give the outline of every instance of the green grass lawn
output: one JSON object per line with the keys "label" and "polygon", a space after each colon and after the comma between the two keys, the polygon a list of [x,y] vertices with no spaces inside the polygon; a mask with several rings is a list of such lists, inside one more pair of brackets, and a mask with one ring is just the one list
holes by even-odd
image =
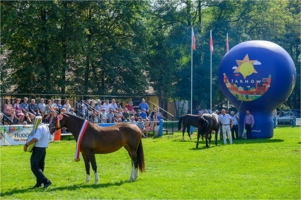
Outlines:
{"label": "green grass lawn", "polygon": [[75,140],[67,139],[57,142],[51,143],[47,149],[45,175],[54,183],[47,189],[28,189],[35,184],[35,178],[30,169],[30,153],[22,152],[23,146],[11,146],[1,147],[1,197],[5,199],[11,198],[26,199],[108,199],[149,199],[153,198],[160,199],[282,199],[300,199],[300,128],[280,127],[275,130],[273,139],[235,140],[233,145],[223,145],[222,141],[218,141],[218,147],[212,144],[210,148],[206,148],[203,141],[199,144],[199,149],[195,149],[197,136],[193,136],[193,141],[188,141],[187,135],[185,142],[181,141],[181,134],[169,135],[154,139],[143,139],[143,144],[146,163],[146,173],[141,174],[135,182],[129,183],[131,168],[131,161],[125,149],[121,149],[115,153],[104,155],[96,155],[100,182],[94,186],[94,173],[91,174],[91,183],[84,184],[86,176],[83,159],[79,162],[74,162],[75,146]]}

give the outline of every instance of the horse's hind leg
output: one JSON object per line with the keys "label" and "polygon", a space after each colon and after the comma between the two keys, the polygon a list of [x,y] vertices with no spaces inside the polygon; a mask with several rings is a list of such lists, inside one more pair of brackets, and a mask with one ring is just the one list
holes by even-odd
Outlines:
{"label": "horse's hind leg", "polygon": [[192,139],[190,133],[191,126],[187,126],[187,132],[190,139],[192,142]]}
{"label": "horse's hind leg", "polygon": [[185,140],[184,135],[185,133],[186,127],[183,123],[183,131],[182,129],[183,134],[182,136],[183,142]]}
{"label": "horse's hind leg", "polygon": [[128,151],[130,158],[131,156],[132,162],[132,170],[129,182],[133,182],[132,181],[137,179],[138,177],[138,164],[137,157],[137,153],[136,151],[138,150],[134,150],[134,148],[131,149],[128,145],[125,145],[124,148]]}
{"label": "horse's hind leg", "polygon": [[88,157],[85,153],[82,153],[82,155],[84,159],[86,171],[86,182],[84,183],[88,183],[90,180],[90,165]]}
{"label": "horse's hind leg", "polygon": [[95,180],[94,184],[97,184],[99,180],[98,174],[97,172],[97,168],[95,156],[95,153],[91,151],[90,151],[88,152],[87,152],[89,160],[90,160],[92,167],[93,170],[95,174]]}
{"label": "horse's hind leg", "polygon": [[206,131],[205,138],[206,136],[206,147],[210,147],[208,145],[208,135],[209,133],[208,132],[210,131]]}
{"label": "horse's hind leg", "polygon": [[215,143],[217,147],[218,134],[218,130],[220,129],[216,129],[215,132]]}

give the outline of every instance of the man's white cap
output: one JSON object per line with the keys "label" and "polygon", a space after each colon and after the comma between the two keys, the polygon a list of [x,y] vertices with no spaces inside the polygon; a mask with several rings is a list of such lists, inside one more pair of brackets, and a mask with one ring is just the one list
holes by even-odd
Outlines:
{"label": "man's white cap", "polygon": [[234,114],[234,111],[231,111],[230,114]]}
{"label": "man's white cap", "polygon": [[216,112],[219,112],[219,110],[216,110]]}
{"label": "man's white cap", "polygon": [[42,117],[40,116],[36,116],[34,120],[33,130],[36,131],[36,130],[38,126],[38,125],[42,123]]}

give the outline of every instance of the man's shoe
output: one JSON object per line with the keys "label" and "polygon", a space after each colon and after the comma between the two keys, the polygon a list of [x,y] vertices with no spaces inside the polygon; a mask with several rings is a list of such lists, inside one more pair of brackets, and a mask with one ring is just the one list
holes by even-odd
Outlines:
{"label": "man's shoe", "polygon": [[33,188],[37,188],[42,187],[42,184],[37,184],[34,186],[31,187]]}
{"label": "man's shoe", "polygon": [[44,189],[45,189],[53,183],[51,181],[50,183],[44,184]]}

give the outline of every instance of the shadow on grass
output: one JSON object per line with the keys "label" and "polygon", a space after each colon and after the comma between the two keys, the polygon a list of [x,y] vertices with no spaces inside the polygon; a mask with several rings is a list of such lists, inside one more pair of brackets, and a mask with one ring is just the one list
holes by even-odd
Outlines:
{"label": "shadow on grass", "polygon": [[[41,192],[45,191],[48,192],[66,190],[76,190],[80,188],[95,188],[93,189],[101,188],[105,188],[113,186],[120,186],[129,181],[119,181],[121,182],[111,183],[95,184],[91,183],[85,184],[84,183],[80,184],[76,184],[71,186],[59,187],[54,187],[53,185],[49,186],[50,187],[46,189],[40,188],[36,188],[18,189],[14,189],[8,192],[2,193],[0,193],[1,195],[1,197],[7,196],[11,196],[15,194],[21,193],[32,192]],[[52,187],[54,188],[51,188]]]}

